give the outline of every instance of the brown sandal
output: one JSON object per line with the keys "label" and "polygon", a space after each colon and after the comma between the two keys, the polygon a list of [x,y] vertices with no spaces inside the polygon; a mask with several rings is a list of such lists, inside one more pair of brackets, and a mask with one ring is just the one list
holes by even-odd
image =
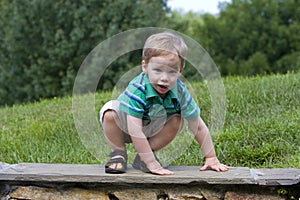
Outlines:
{"label": "brown sandal", "polygon": [[[123,150],[117,149],[115,150],[109,154],[109,155],[111,158],[105,165],[105,171],[106,173],[117,174],[125,173],[127,168],[127,161],[128,157],[127,156],[127,152]],[[116,168],[113,168],[109,167],[113,164],[117,165],[114,167]],[[118,164],[123,166],[120,169],[116,167],[119,165]],[[114,156],[121,156],[123,157],[113,158],[111,157],[116,157]]]}

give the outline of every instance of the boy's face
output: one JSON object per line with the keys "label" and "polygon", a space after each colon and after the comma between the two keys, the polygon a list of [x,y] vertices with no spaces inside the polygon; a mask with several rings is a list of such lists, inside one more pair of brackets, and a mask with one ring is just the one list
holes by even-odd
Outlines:
{"label": "boy's face", "polygon": [[150,58],[150,59],[147,65],[143,59],[142,66],[143,72],[148,75],[150,81],[152,85],[160,96],[163,98],[166,96],[169,91],[173,88],[182,72],[180,66],[180,59],[177,55],[173,54],[165,54],[167,55],[163,55],[155,57]]}

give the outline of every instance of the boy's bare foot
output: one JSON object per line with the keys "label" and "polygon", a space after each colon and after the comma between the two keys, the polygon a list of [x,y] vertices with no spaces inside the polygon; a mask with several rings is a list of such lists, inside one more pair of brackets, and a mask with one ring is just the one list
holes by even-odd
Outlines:
{"label": "boy's bare foot", "polygon": [[151,172],[151,173],[159,175],[173,175],[174,173],[174,172],[169,170],[162,167],[154,170],[150,170]]}

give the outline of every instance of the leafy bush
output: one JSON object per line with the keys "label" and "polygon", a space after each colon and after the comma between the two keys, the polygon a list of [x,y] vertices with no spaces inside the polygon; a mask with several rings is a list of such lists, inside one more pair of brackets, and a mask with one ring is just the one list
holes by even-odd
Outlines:
{"label": "leafy bush", "polygon": [[253,75],[262,74],[266,73],[270,71],[269,66],[269,64],[266,55],[260,52],[257,52],[250,56],[250,57],[247,61],[243,62],[240,63],[241,68],[239,70],[237,73],[237,74],[244,75]]}
{"label": "leafy bush", "polygon": [[[100,42],[122,31],[134,28],[148,26],[159,26],[164,20],[167,10],[165,0],[155,1],[146,0],[144,1],[132,1],[128,0],[124,1],[96,0],[85,1],[57,0],[52,1],[44,0],[15,0],[7,2],[2,2],[0,6],[0,78],[0,105],[6,104],[11,106],[13,103],[33,101],[43,98],[48,98],[70,94],[76,74],[81,64],[90,51]],[[116,63],[111,69],[113,72],[118,71],[122,72],[123,63]],[[114,79],[115,73],[104,76],[109,80]],[[126,59],[127,64],[135,62],[129,59]]]}
{"label": "leafy bush", "polygon": [[279,60],[276,62],[275,66],[277,70],[276,71],[280,73],[295,72],[300,71],[300,52],[295,52],[284,56]]}

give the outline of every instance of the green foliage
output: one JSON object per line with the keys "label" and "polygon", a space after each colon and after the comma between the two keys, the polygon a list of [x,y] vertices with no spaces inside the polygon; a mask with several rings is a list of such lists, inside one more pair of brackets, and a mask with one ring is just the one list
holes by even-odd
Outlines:
{"label": "green foliage", "polygon": [[171,20],[173,25],[171,27],[184,33],[197,40],[200,44],[204,46],[219,67],[222,75],[252,75],[270,73],[286,73],[290,71],[298,71],[300,67],[299,61],[299,54],[300,40],[299,36],[300,28],[300,2],[291,0],[283,1],[272,0],[270,1],[252,0],[248,1],[240,0],[234,0],[230,3],[224,2],[219,5],[220,13],[217,17],[209,14],[181,13],[177,11],[173,12],[169,20]]}
{"label": "green foliage", "polygon": [[[76,74],[83,60],[96,45],[107,38],[122,31],[134,28],[148,26],[159,26],[164,19],[165,14],[167,11],[165,0],[155,1],[146,0],[144,1],[134,1],[128,0],[122,1],[96,0],[86,1],[56,0],[52,1],[44,0],[24,0],[26,1],[13,0],[8,3],[2,2],[0,5],[0,24],[1,28],[0,33],[0,57],[1,61],[0,68],[0,104],[10,104],[35,100],[70,94]],[[117,63],[112,67],[114,71],[122,71],[121,64]],[[126,63],[135,62],[127,58]],[[115,78],[109,75],[110,80]]]}
{"label": "green foliage", "polygon": [[[44,98],[67,95],[71,93],[76,74],[85,57],[97,44],[118,33],[131,29],[142,27],[153,27],[157,26],[170,28],[185,34],[199,42],[209,53],[219,68],[222,75],[241,75],[254,76],[260,74],[270,74],[296,72],[300,70],[300,9],[300,2],[292,0],[279,1],[275,0],[235,0],[218,4],[221,12],[217,17],[211,14],[175,11],[170,11],[167,5],[167,0],[153,1],[149,0],[137,1],[126,0],[122,1],[96,0],[86,1],[56,0],[52,1],[42,0],[14,0],[10,1],[2,0],[0,6],[0,105],[11,105],[15,103],[34,101]],[[131,68],[140,64],[141,51],[134,51],[120,57],[108,67],[98,85],[98,89],[112,89],[120,77]],[[200,80],[195,70],[188,62],[183,75],[192,80]]]}
{"label": "green foliage", "polygon": [[282,56],[275,64],[275,67],[277,72],[282,73],[289,71],[300,71],[300,52],[293,52],[293,53],[286,55]]}
{"label": "green foliage", "polygon": [[266,55],[260,52],[255,52],[254,54],[250,56],[248,60],[242,63],[241,64],[242,67],[238,70],[238,74],[245,75],[249,75],[262,74],[268,72],[269,72],[269,64]]}
{"label": "green foliage", "polygon": [[[300,125],[299,121],[300,111],[300,84],[299,73],[282,75],[260,76],[250,78],[230,77],[223,80],[226,88],[227,104],[227,109],[225,125],[223,130],[217,133],[212,133],[217,154],[220,160],[229,166],[262,167],[300,167],[300,137],[299,133]],[[107,156],[99,161],[85,149],[76,131],[72,114],[72,98],[56,98],[35,103],[0,108],[0,153],[1,161],[9,163],[30,162],[65,163],[106,163]],[[204,82],[191,83],[193,90],[198,92],[196,98],[200,104],[202,117],[210,127],[210,115],[211,101],[209,93]],[[203,158],[199,145],[194,141],[181,155],[172,165],[203,165]],[[111,98],[111,92],[96,93],[96,112]],[[130,156],[136,153],[131,149]]]}
{"label": "green foliage", "polygon": [[[213,55],[217,60],[221,62],[221,69],[224,74],[246,74],[254,74],[258,74],[272,72],[280,72],[285,73],[294,70],[295,61],[288,66],[279,69],[275,67],[276,62],[285,56],[293,53],[299,51],[299,39],[298,35],[300,26],[299,10],[295,9],[300,7],[300,2],[296,1],[278,1],[274,0],[270,1],[265,1],[255,0],[249,1],[235,0],[228,4],[226,10],[222,11],[214,27],[219,31],[213,32],[209,32],[212,36],[212,41],[217,41],[211,45],[214,50]],[[262,66],[257,66],[254,69],[247,66],[248,62],[255,64],[253,60],[257,54],[264,55],[263,61],[266,69],[260,70]],[[242,72],[234,71],[230,68],[228,60],[234,61],[237,65],[245,68]],[[245,66],[242,64],[246,62]],[[263,63],[256,63],[260,65]],[[205,23],[209,26],[212,25]]]}
{"label": "green foliage", "polygon": [[290,200],[297,200],[297,197],[299,200],[299,192],[297,193],[298,192],[290,188],[286,187],[281,187],[278,189],[277,190],[278,195],[279,195],[284,198]]}

